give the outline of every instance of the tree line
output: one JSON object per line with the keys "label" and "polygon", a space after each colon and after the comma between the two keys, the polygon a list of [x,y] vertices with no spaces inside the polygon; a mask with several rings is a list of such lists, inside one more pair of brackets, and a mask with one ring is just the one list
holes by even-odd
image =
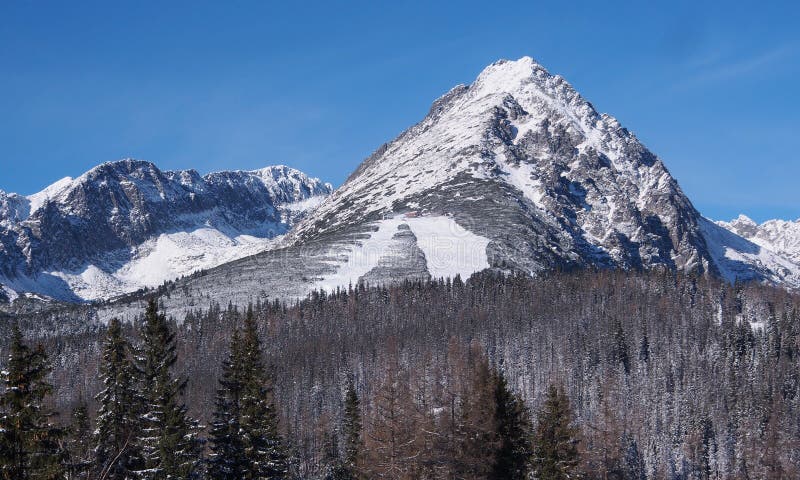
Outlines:
{"label": "tree line", "polygon": [[[223,362],[211,425],[204,429],[188,415],[182,398],[187,379],[173,375],[176,361],[175,335],[153,299],[147,306],[141,333],[142,344],[134,348],[124,336],[120,321],[112,320],[108,326],[99,372],[103,388],[96,397],[98,407],[92,428],[85,403],[74,408],[69,426],[59,426],[45,400],[53,390],[47,379],[51,366],[43,346],[32,348],[25,344],[20,328],[14,328],[7,370],[2,370],[3,394],[0,398],[0,478],[7,480],[66,479],[278,479],[300,478],[291,469],[290,451],[281,433],[273,396],[273,383],[266,365],[252,308],[247,309],[242,328],[233,328],[228,358]],[[474,344],[466,352],[452,345],[452,365],[470,363],[448,392],[438,392],[450,401],[450,408],[423,409],[412,396],[423,392],[410,388],[410,370],[399,365],[396,351],[385,381],[377,390],[371,415],[364,420],[359,397],[352,380],[347,384],[342,421],[328,433],[321,452],[326,466],[320,477],[329,480],[351,480],[371,478],[446,478],[527,479],[532,472],[540,479],[576,478],[579,462],[578,441],[566,395],[552,384],[535,432],[524,400],[511,391],[502,373],[491,368],[482,348]]]}
{"label": "tree line", "polygon": [[[71,431],[97,431],[104,416],[109,336],[116,329],[130,363],[119,368],[132,370],[128,395],[140,411],[126,422],[134,424],[114,447],[134,474],[151,471],[154,457],[193,475],[215,478],[251,478],[242,465],[278,466],[277,478],[428,478],[745,479],[798,478],[800,462],[800,333],[796,295],[760,285],[729,285],[710,278],[661,273],[579,272],[557,273],[539,278],[482,274],[463,282],[459,279],[408,283],[392,287],[356,286],[330,293],[319,292],[296,304],[258,301],[243,311],[231,305],[194,311],[176,322],[151,307],[133,324],[110,323],[108,327],[66,327],[74,316],[61,318],[59,335],[45,335],[41,318],[17,318],[22,330],[56,360],[52,373],[43,375],[53,383],[49,403],[64,411],[74,409]],[[160,335],[172,338],[157,351],[170,376],[161,378],[146,367],[149,317],[161,317]],[[61,450],[91,452],[74,464],[103,469],[97,458],[97,435],[86,434],[58,439]],[[184,447],[156,448],[159,420],[147,411],[175,411],[162,418],[182,418],[181,434],[163,437],[185,440]],[[65,419],[43,414],[53,429],[65,429]],[[258,452],[271,455],[272,460],[260,461]]]}

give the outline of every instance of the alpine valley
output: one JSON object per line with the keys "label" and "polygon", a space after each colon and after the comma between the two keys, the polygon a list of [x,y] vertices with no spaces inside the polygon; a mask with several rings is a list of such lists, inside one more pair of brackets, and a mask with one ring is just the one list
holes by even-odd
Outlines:
{"label": "alpine valley", "polygon": [[150,162],[129,159],[103,164],[76,178],[66,178],[31,196],[0,192],[0,361],[0,430],[0,480],[22,479],[515,480],[623,480],[800,479],[800,222],[774,220],[759,224],[744,216],[726,223],[701,216],[661,160],[613,117],[599,113],[565,81],[526,57],[487,66],[472,84],[457,86],[438,99],[421,121],[375,151],[337,188],[284,165],[230,172],[163,171]]}

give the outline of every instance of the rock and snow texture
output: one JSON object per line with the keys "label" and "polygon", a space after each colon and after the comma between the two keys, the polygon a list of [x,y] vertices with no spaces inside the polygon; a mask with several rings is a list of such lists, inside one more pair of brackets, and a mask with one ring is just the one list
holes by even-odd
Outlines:
{"label": "rock and snow texture", "polygon": [[[258,299],[293,299],[303,297],[316,288],[331,289],[361,282],[375,283],[469,274],[486,268],[535,274],[547,270],[592,267],[634,269],[662,268],[800,286],[792,256],[793,241],[732,231],[701,217],[662,162],[612,116],[599,113],[560,76],[552,75],[528,56],[516,61],[499,61],[485,68],[471,85],[457,86],[435,102],[426,117],[367,158],[340,188],[320,202],[326,192],[322,185],[299,181],[278,189],[264,186],[297,177],[282,171],[236,172],[199,177],[195,172],[143,173],[115,184],[127,197],[143,201],[116,202],[118,194],[108,195],[105,204],[120,206],[97,214],[103,232],[117,224],[130,225],[116,234],[101,236],[102,245],[122,245],[126,257],[103,272],[132,272],[115,276],[116,281],[132,281],[151,267],[131,261],[131,247],[159,252],[182,240],[157,237],[174,231],[163,227],[158,212],[142,215],[138,204],[154,205],[172,198],[181,199],[178,219],[187,219],[178,232],[191,232],[206,226],[224,233],[232,241],[245,243],[251,236],[263,239],[282,234],[302,216],[294,228],[257,255],[239,258],[179,282],[166,301],[176,311],[206,306],[212,298],[241,304]],[[44,224],[51,218],[64,219],[53,231],[70,233],[73,217],[44,199],[0,195],[0,211],[12,222]],[[85,249],[97,251],[99,245],[74,243],[75,247],[52,257],[47,262],[70,267],[54,270],[84,273],[86,262],[70,266],[70,258],[86,259]],[[71,200],[62,204],[81,210],[86,202],[70,193],[75,180],[66,179],[51,189],[45,197]],[[251,205],[254,188],[274,200],[238,210],[216,205]],[[124,312],[127,306],[108,306],[105,316]],[[1,237],[3,245],[15,244],[17,237]],[[178,275],[180,260],[165,268]],[[38,235],[36,248],[50,236]],[[22,257],[35,265],[36,255]],[[210,202],[195,211],[195,202]],[[293,215],[316,206],[308,215]],[[35,215],[29,205],[40,205]]]}
{"label": "rock and snow texture", "polygon": [[490,267],[486,252],[489,240],[464,229],[447,216],[409,217],[400,215],[379,221],[374,224],[375,231],[368,233],[366,238],[349,246],[342,247],[337,244],[336,259],[330,262],[335,270],[332,274],[324,276],[315,283],[315,288],[329,291],[363,282],[371,284],[386,284],[402,279],[453,278],[457,276],[464,278]]}
{"label": "rock and snow texture", "polygon": [[800,264],[800,218],[796,221],[776,220],[771,220],[758,224],[743,214],[739,217],[729,222],[717,222],[717,224],[759,246],[793,261],[795,263]]}
{"label": "rock and snow texture", "polygon": [[[302,298],[314,289],[329,290],[363,282],[372,284],[468,274],[488,268],[537,274],[548,269],[593,267],[636,269],[660,268],[722,275],[731,280],[742,279],[772,282],[797,287],[800,283],[793,263],[777,253],[769,252],[702,217],[681,190],[660,159],[644,147],[633,134],[608,115],[599,113],[562,78],[551,74],[527,56],[517,61],[500,61],[487,67],[470,86],[457,86],[434,103],[426,118],[377,150],[354,171],[346,182],[277,242],[279,247],[226,264],[179,283],[166,301],[176,313],[207,304],[210,296],[241,304],[249,301]],[[125,314],[126,305],[115,305],[100,315],[104,318]]]}
{"label": "rock and snow texture", "polygon": [[490,265],[535,273],[548,268],[594,266],[630,268],[647,268],[659,265],[689,271],[706,271],[714,268],[698,222],[701,218],[662,163],[612,117],[599,113],[561,77],[552,75],[529,57],[514,61],[500,61],[486,68],[472,85],[456,87],[434,103],[428,117],[373,153],[335,193],[287,237],[301,243],[330,231],[395,212],[419,211],[424,215],[449,215],[471,232],[489,239]]}
{"label": "rock and snow texture", "polygon": [[728,228],[724,222],[715,223],[703,217],[701,221],[701,226],[712,256],[720,274],[729,281],[765,281],[775,284],[796,288],[800,286],[800,265],[791,257],[756,243]]}
{"label": "rock and snow texture", "polygon": [[219,172],[201,176],[195,171],[161,171],[152,163],[134,160],[104,163],[75,179],[65,178],[29,197],[0,192],[0,283],[18,292],[35,292],[63,300],[85,300],[106,298],[159,284],[204,268],[209,268],[271,248],[274,238],[283,234],[332,191],[332,187],[289,167],[276,166],[254,171]]}

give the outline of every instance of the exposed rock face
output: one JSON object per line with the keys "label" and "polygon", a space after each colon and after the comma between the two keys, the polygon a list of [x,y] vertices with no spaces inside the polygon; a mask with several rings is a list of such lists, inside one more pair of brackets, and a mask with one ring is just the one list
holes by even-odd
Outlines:
{"label": "exposed rock face", "polygon": [[155,252],[166,254],[165,261],[172,259],[175,252],[163,252],[168,247],[180,254],[183,247],[188,257],[180,258],[180,273],[187,273],[199,267],[217,266],[200,257],[193,266],[191,256],[214,256],[214,249],[229,249],[220,259],[225,261],[263,249],[262,239],[269,239],[283,234],[311,208],[332,191],[332,187],[291,168],[279,166],[248,172],[222,172],[201,176],[195,171],[161,171],[151,163],[134,159],[102,164],[76,179],[65,178],[39,193],[27,197],[0,193],[0,280],[22,291],[33,291],[63,299],[105,297],[174,278],[155,272],[138,282],[135,278],[118,279],[115,273]]}
{"label": "exposed rock face", "polygon": [[418,280],[426,281],[431,279],[424,253],[417,244],[417,239],[407,224],[400,224],[397,228],[397,232],[392,237],[392,242],[381,254],[376,266],[371,269],[361,277],[361,281],[371,285],[380,285],[391,284],[399,279]]}
{"label": "exposed rock face", "polygon": [[429,215],[449,213],[470,230],[491,239],[490,250],[491,264],[535,273],[544,269],[594,266],[628,268],[662,267],[701,272],[715,269],[698,223],[699,215],[660,160],[612,117],[599,113],[563,79],[550,73],[528,57],[515,61],[500,61],[486,68],[471,86],[459,86],[435,102],[428,116],[367,159],[341,188],[290,235],[297,244],[343,226],[375,219],[390,212],[419,210]]}
{"label": "exposed rock face", "polygon": [[[797,265],[701,217],[659,158],[645,148],[633,134],[608,115],[599,113],[562,78],[551,74],[529,57],[514,61],[501,61],[487,67],[472,85],[456,87],[434,103],[427,117],[367,158],[347,181],[280,241],[282,247],[215,268],[197,277],[178,283],[168,302],[176,312],[196,307],[215,295],[239,304],[259,298],[300,298],[316,288],[329,289],[363,282],[388,283],[431,276],[464,276],[486,268],[535,274],[553,268],[582,268],[665,269],[722,275],[727,278],[765,281],[791,286],[800,285]],[[124,314],[127,307],[121,304],[101,313],[101,317]],[[236,288],[228,285],[230,278],[237,278]]]}
{"label": "exposed rock face", "polygon": [[[470,86],[457,86],[435,102],[425,118],[367,158],[345,182],[274,245],[178,282],[165,301],[176,313],[206,305],[215,298],[240,304],[256,300],[301,298],[315,289],[331,289],[366,282],[371,284],[459,275],[463,277],[487,268],[534,274],[550,269],[590,268],[664,269],[721,275],[730,280],[757,280],[798,288],[800,279],[796,245],[749,225],[717,225],[699,214],[660,159],[611,116],[599,113],[565,81],[527,57],[514,61],[500,61],[488,66]],[[277,177],[249,171],[200,177],[191,171],[157,174],[144,167],[127,186],[120,182],[104,196],[114,208],[94,212],[93,190],[75,193],[66,203],[99,224],[99,242],[46,259],[48,264],[66,264],[73,258],[83,258],[105,245],[128,246],[176,221],[173,215],[165,217],[156,206],[168,197],[193,225],[199,210],[213,224],[240,231],[258,230],[266,236],[283,233],[301,216],[279,205],[326,194],[320,183],[298,181],[283,189],[262,186],[263,176],[281,183],[288,172]],[[37,210],[40,225],[53,215],[53,231],[70,241],[74,229],[61,209],[45,206]],[[8,218],[25,218],[25,199],[4,197],[0,203]],[[137,305],[121,303],[105,306],[101,318],[125,314]],[[23,255],[27,266],[39,257]],[[52,188],[60,199],[63,184]],[[794,230],[776,226],[768,232]],[[46,242],[42,235],[22,233]]]}
{"label": "exposed rock face", "polygon": [[717,224],[742,237],[763,248],[773,252],[800,264],[800,221],[771,220],[758,224],[743,214],[738,217],[730,222],[717,222]]}

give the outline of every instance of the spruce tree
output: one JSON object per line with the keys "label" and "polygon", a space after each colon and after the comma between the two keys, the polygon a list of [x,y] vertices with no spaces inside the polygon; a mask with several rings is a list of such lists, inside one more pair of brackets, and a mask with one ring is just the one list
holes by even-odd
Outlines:
{"label": "spruce tree", "polygon": [[278,428],[278,418],[273,399],[273,388],[272,381],[264,364],[263,355],[252,308],[248,308],[243,329],[241,351],[241,363],[242,387],[240,401],[240,428],[242,432],[247,468],[246,475],[242,478],[253,479],[286,479],[288,469],[287,460],[283,444]]}
{"label": "spruce tree", "polygon": [[612,334],[613,338],[612,355],[612,360],[623,367],[625,374],[630,374],[630,360],[628,352],[627,338],[621,322],[619,318],[615,316],[612,322]]}
{"label": "spruce tree", "polygon": [[354,478],[349,471],[340,455],[339,448],[338,436],[336,431],[329,431],[324,435],[323,444],[322,464],[325,469],[322,478],[325,480],[351,480]]}
{"label": "spruce tree", "polygon": [[208,473],[211,478],[217,480],[224,480],[234,478],[244,478],[247,467],[240,422],[242,386],[242,363],[240,335],[237,328],[233,333],[231,341],[229,359],[223,362],[223,375],[216,395],[214,419],[210,433],[211,441],[211,453]]}
{"label": "spruce tree", "polygon": [[91,427],[86,404],[81,400],[78,405],[73,409],[71,423],[68,429],[68,439],[66,447],[66,462],[67,478],[72,479],[88,479],[93,462],[91,438]]}
{"label": "spruce tree", "polygon": [[578,465],[580,461],[577,445],[577,429],[571,426],[572,416],[569,401],[565,393],[554,385],[550,385],[542,408],[537,417],[537,424],[534,439],[533,470],[536,478],[540,480],[565,480],[579,478]]}
{"label": "spruce tree", "polygon": [[0,477],[4,480],[32,480],[60,478],[61,474],[58,443],[63,432],[51,423],[54,413],[45,407],[44,401],[52,392],[52,386],[45,380],[51,369],[48,358],[42,346],[32,349],[25,344],[20,329],[15,324],[12,334],[8,365],[0,374],[3,390],[0,400]]}
{"label": "spruce tree", "polygon": [[495,391],[495,419],[499,444],[490,478],[498,480],[523,480],[527,478],[532,454],[532,429],[529,412],[525,406],[524,401],[510,390],[503,374],[499,373],[496,380]]}
{"label": "spruce tree", "polygon": [[342,431],[344,439],[344,465],[353,478],[357,478],[360,461],[363,445],[361,434],[362,430],[362,421],[361,416],[360,401],[352,381],[350,379],[345,397],[344,416],[342,426]]}
{"label": "spruce tree", "polygon": [[133,470],[140,466],[139,450],[137,444],[139,415],[141,408],[141,402],[136,390],[137,372],[132,362],[130,345],[123,336],[121,322],[115,318],[109,322],[100,368],[100,378],[104,388],[96,397],[99,403],[99,408],[96,423],[95,446],[94,450],[98,476],[112,480],[123,480],[131,477]]}
{"label": "spruce tree", "polygon": [[200,454],[200,445],[197,435],[198,428],[197,423],[188,417],[186,406],[180,400],[187,381],[173,377],[171,371],[177,359],[174,333],[170,329],[165,315],[158,312],[156,301],[152,298],[147,306],[142,334],[143,345],[141,354],[138,359],[142,380],[141,386],[145,402],[143,413],[140,418],[142,429],[139,439],[139,444],[142,450],[144,463],[139,472],[140,476],[150,480],[195,478],[199,474]]}

